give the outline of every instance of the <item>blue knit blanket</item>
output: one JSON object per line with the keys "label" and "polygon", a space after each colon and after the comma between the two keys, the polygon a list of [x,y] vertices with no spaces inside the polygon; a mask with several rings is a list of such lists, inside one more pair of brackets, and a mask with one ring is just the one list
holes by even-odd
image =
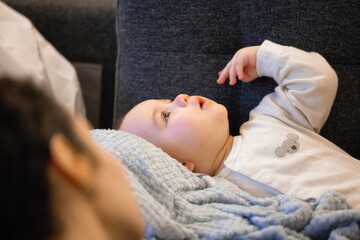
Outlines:
{"label": "blue knit blanket", "polygon": [[256,198],[226,180],[218,181],[213,187],[207,187],[206,183],[161,150],[145,140],[121,131],[109,130],[92,130],[91,133],[94,139],[103,147],[115,155],[124,168],[128,179],[132,187],[140,205],[146,230],[144,238],[149,239],[360,239],[360,212],[351,208],[351,207],[342,196],[334,192],[325,192],[316,202],[311,204],[287,195],[280,195],[269,198]]}

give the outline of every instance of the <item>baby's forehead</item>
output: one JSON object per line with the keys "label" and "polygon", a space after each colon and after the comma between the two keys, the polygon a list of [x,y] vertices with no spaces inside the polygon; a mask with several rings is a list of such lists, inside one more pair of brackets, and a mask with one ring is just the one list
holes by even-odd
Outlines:
{"label": "baby's forehead", "polygon": [[126,122],[131,121],[135,121],[135,120],[139,121],[139,119],[142,119],[151,117],[156,109],[161,109],[166,108],[166,106],[172,101],[169,99],[150,99],[142,102],[141,102],[134,107],[125,115],[124,120]]}
{"label": "baby's forehead", "polygon": [[[155,99],[151,99],[139,103],[126,114],[121,125],[120,130],[128,132],[144,138],[151,142],[148,137],[158,135],[153,132],[158,130],[155,123],[155,113],[159,112],[159,109],[163,109],[169,100]],[[161,106],[164,105],[164,107]]]}
{"label": "baby's forehead", "polygon": [[137,104],[131,111],[133,110],[137,110],[145,108],[147,108],[158,105],[158,104],[162,102],[161,101],[160,99],[150,99],[143,101]]}
{"label": "baby's forehead", "polygon": [[155,107],[162,104],[171,103],[171,100],[169,99],[150,99],[143,101],[136,105],[133,109],[138,108],[138,109],[151,107],[151,106]]}
{"label": "baby's forehead", "polygon": [[153,109],[154,108],[150,106],[153,105],[151,101],[147,100],[138,104],[134,107],[125,115],[121,125],[120,128],[121,130],[134,134],[139,135],[140,128],[141,129],[145,129],[150,125]]}
{"label": "baby's forehead", "polygon": [[160,107],[164,106],[171,100],[165,99],[150,99],[142,102],[141,102],[134,107],[126,114],[126,118],[127,118],[130,120],[132,120],[150,116],[153,114],[154,110]]}

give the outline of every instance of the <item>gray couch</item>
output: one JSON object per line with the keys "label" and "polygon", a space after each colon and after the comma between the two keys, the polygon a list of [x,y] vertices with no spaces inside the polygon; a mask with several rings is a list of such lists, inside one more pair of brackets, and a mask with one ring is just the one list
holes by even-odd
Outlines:
{"label": "gray couch", "polygon": [[[339,1],[335,0],[323,1],[309,1],[277,0],[273,1],[243,0],[210,1],[206,0],[172,0],[164,1],[118,0],[116,5],[116,0],[92,0],[82,1],[62,0],[4,0],[8,4],[29,17],[44,36],[63,54],[71,61],[82,61],[103,64],[103,72],[100,121],[100,127],[107,128],[137,103],[149,98],[169,98],[181,93],[204,95],[223,104],[229,109],[231,134],[237,134],[239,127],[248,117],[249,111],[256,106],[264,95],[272,91],[275,85],[271,79],[262,78],[249,84],[238,84],[233,87],[227,85],[219,86],[215,83],[217,73],[240,47],[260,44],[265,38],[285,45],[290,45],[309,51],[317,51],[325,57],[337,72],[339,79],[339,89],[331,114],[321,133],[325,137],[335,143],[354,157],[360,158],[360,82],[357,78],[360,74],[360,33],[359,4],[357,0]],[[117,36],[115,36],[115,19],[116,27]]]}
{"label": "gray couch", "polygon": [[360,159],[360,84],[358,80],[360,73],[360,35],[359,4],[357,0],[343,1],[332,0],[326,1],[306,1],[278,0],[274,1],[246,0],[235,1],[181,0],[157,1],[119,0],[117,8],[117,26],[118,54],[115,106],[115,119],[119,118],[137,103],[149,98],[169,98],[181,93],[202,95],[213,99],[225,105],[229,110],[230,129],[232,134],[238,134],[239,127],[248,117],[249,111],[256,106],[264,95],[274,90],[275,84],[271,79],[262,78],[249,84],[238,84],[233,87],[216,85],[217,72],[223,68],[227,62],[238,49],[245,46],[261,44],[263,40],[268,39],[281,44],[294,46],[309,51],[316,51],[323,55],[337,72],[339,79],[339,90],[330,117],[322,130],[321,134],[355,157]]}

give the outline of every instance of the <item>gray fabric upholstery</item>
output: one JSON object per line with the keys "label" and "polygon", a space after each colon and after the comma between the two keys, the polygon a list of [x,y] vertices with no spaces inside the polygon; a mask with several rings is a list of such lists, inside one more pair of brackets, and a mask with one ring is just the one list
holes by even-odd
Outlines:
{"label": "gray fabric upholstery", "polygon": [[271,79],[264,78],[248,84],[238,84],[233,87],[216,85],[217,74],[238,49],[245,46],[260,44],[263,40],[268,39],[281,44],[294,46],[309,51],[317,51],[325,57],[336,71],[339,77],[339,91],[331,114],[321,134],[355,157],[360,158],[360,84],[358,80],[359,73],[360,35],[359,5],[357,0],[341,1],[300,1],[280,0],[272,1],[246,0],[238,1],[176,0],[162,1],[118,0],[117,13],[117,25],[118,57],[116,83],[115,119],[119,118],[137,103],[150,98],[169,98],[181,93],[203,95],[224,104],[229,110],[230,129],[232,134],[238,134],[239,127],[248,117],[249,111],[256,106],[264,95],[272,91],[275,85]]}

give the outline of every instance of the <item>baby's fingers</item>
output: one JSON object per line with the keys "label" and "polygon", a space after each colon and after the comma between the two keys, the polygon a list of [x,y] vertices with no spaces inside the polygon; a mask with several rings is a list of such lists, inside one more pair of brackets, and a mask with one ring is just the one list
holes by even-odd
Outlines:
{"label": "baby's fingers", "polygon": [[219,78],[217,79],[217,83],[219,84],[223,84],[229,76],[230,63],[228,63],[224,69],[220,72],[219,73]]}
{"label": "baby's fingers", "polygon": [[229,81],[230,85],[235,85],[237,80],[236,77],[236,69],[234,65],[232,63],[232,66],[230,68],[230,77],[229,75],[230,83]]}
{"label": "baby's fingers", "polygon": [[235,70],[236,68],[237,77],[239,80],[243,80],[244,76],[243,69],[243,65],[239,63],[237,65],[236,63]]}

